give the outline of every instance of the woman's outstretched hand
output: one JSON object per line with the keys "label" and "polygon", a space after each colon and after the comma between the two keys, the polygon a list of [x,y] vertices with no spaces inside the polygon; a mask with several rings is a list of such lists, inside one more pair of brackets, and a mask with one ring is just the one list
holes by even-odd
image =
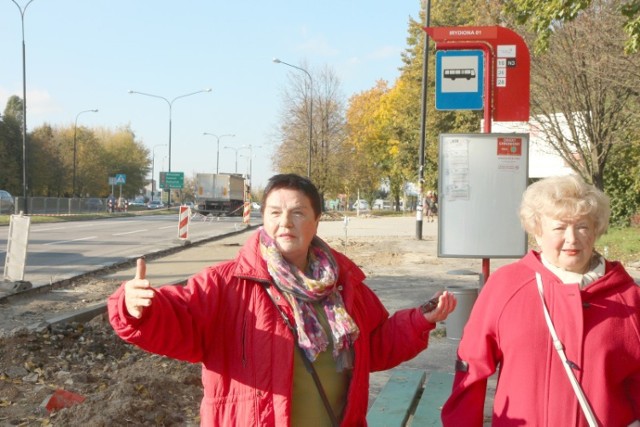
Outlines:
{"label": "woman's outstretched hand", "polygon": [[425,318],[430,322],[435,323],[440,322],[446,319],[450,313],[454,310],[457,304],[457,299],[451,292],[445,291],[440,294],[435,294],[438,299],[437,306],[432,310],[424,314]]}
{"label": "woman's outstretched hand", "polygon": [[133,317],[140,319],[144,308],[151,305],[154,294],[149,281],[145,279],[146,275],[146,263],[144,258],[139,258],[137,261],[135,278],[126,282],[124,286],[125,303],[128,313]]}

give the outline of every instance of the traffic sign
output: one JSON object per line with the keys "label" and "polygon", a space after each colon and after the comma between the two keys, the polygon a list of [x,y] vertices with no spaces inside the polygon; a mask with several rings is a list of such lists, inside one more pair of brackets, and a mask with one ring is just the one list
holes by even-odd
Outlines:
{"label": "traffic sign", "polygon": [[451,50],[449,51],[436,51],[436,110],[478,110],[483,109],[484,69],[483,52],[479,50]]}
{"label": "traffic sign", "polygon": [[126,184],[126,174],[116,174],[115,177],[115,184],[118,185],[122,185]]}
{"label": "traffic sign", "polygon": [[165,189],[184,189],[184,172],[160,172],[160,188]]}

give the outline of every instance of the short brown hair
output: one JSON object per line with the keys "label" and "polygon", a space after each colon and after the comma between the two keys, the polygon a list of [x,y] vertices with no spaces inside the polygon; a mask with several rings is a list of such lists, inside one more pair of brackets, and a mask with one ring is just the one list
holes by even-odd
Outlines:
{"label": "short brown hair", "polygon": [[267,198],[272,191],[283,188],[297,190],[303,192],[310,200],[316,219],[321,215],[322,209],[322,204],[321,197],[317,189],[310,179],[296,174],[279,174],[271,177],[268,182],[263,194],[261,206],[261,213],[264,213],[264,210]]}

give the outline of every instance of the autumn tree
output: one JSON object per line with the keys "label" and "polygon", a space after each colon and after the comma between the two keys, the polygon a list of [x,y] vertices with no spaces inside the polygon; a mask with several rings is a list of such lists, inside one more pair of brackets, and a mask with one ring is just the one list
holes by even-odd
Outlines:
{"label": "autumn tree", "polygon": [[354,95],[349,100],[349,106],[346,113],[347,129],[347,141],[351,163],[349,173],[344,174],[344,187],[347,193],[352,194],[359,190],[363,191],[364,198],[370,199],[374,191],[379,188],[380,184],[391,179],[391,171],[395,165],[394,158],[396,152],[388,139],[382,100],[389,90],[387,82],[380,79],[374,88]]}
{"label": "autumn tree", "polygon": [[82,172],[87,188],[91,188],[98,192],[92,194],[99,194],[108,195],[110,191],[108,184],[108,178],[120,174],[126,174],[126,183],[123,187],[123,196],[129,198],[138,194],[140,188],[143,188],[146,182],[146,177],[150,170],[150,152],[142,143],[136,140],[133,132],[128,126],[115,130],[101,129],[96,132],[97,145],[90,151],[91,156],[87,160],[87,169]]}
{"label": "autumn tree", "polygon": [[[383,81],[377,82],[374,88],[351,97],[347,111],[348,140],[356,157],[352,159],[353,168],[357,170],[351,182],[359,188],[378,188],[383,182],[387,185],[397,205],[407,181],[417,182],[420,162],[419,151],[421,140],[422,91],[425,38],[425,12],[420,10],[420,21],[409,18],[407,47],[402,54],[401,74],[392,87]],[[440,133],[455,132],[473,132],[479,129],[480,115],[474,112],[435,112],[432,107],[434,96],[430,95],[427,107],[426,145],[425,162],[426,166],[425,181],[428,188],[437,189],[438,157],[438,137]],[[483,22],[470,22],[482,15],[487,22],[499,15],[500,6],[498,1],[486,2],[468,0],[434,2],[434,25],[452,25],[471,23],[478,25]],[[428,74],[428,93],[434,93],[434,72]],[[430,69],[434,70],[434,54],[430,58]]]}
{"label": "autumn tree", "polygon": [[631,142],[638,129],[639,112],[638,105],[640,84],[634,74],[640,65],[639,55],[627,56],[622,53],[625,36],[622,30],[622,17],[617,11],[616,1],[601,4],[583,11],[575,20],[558,27],[549,42],[549,50],[532,57],[532,112],[547,140],[569,165],[587,181],[603,189],[606,170],[612,149],[617,145]]}
{"label": "autumn tree", "polygon": [[[313,112],[314,84],[310,71],[308,76],[300,71],[292,70],[289,74],[288,84],[281,92],[281,104],[280,119],[278,131],[278,138],[280,142],[273,156],[274,168],[283,173],[295,173],[306,176],[308,172],[308,162],[310,158],[313,163],[313,134],[310,142],[310,128],[313,133]],[[300,68],[307,71],[308,66],[304,64]]]}
{"label": "autumn tree", "polygon": [[184,187],[179,192],[179,198],[174,200],[179,200],[183,203],[196,200],[196,195],[197,181],[195,175],[188,177],[185,174],[184,181]]}
{"label": "autumn tree", "polygon": [[[633,189],[639,186],[629,171],[637,169],[633,156],[637,132],[638,55],[623,55],[623,48],[626,38],[622,28],[625,21],[624,10],[629,1],[586,1],[588,7],[583,7],[567,22],[553,21],[553,37],[549,39],[552,51],[534,56],[532,60],[532,113],[543,114],[541,130],[555,144],[555,148],[583,177],[601,187],[606,186],[613,199],[614,216],[618,211],[622,216],[636,205]],[[489,1],[462,0],[458,1],[434,1],[432,5],[431,26],[506,25],[527,36],[525,29],[516,25],[513,15],[501,13],[510,8],[508,2],[497,0]],[[425,179],[427,187],[435,182],[437,170],[437,138],[440,133],[478,132],[480,115],[473,112],[434,112],[429,95],[426,134],[426,166]],[[404,65],[400,79],[406,86],[404,92],[417,99],[415,87],[421,82],[423,36],[418,29],[425,22],[422,14],[423,23],[412,21],[409,28],[408,46],[403,56]],[[519,1],[520,5],[527,3],[539,6],[531,9],[531,13],[544,15],[550,11],[544,7],[557,8],[559,3]],[[420,104],[416,101],[403,104],[410,109],[396,113],[416,117],[411,108]],[[428,94],[434,94],[432,71],[428,83]],[[609,165],[610,175],[605,174],[605,165]],[[616,162],[609,162],[610,156],[615,156]],[[434,63],[429,63],[429,69],[434,70]],[[530,42],[536,38],[527,37]]]}
{"label": "autumn tree", "polygon": [[[340,192],[339,174],[347,164],[344,155],[344,105],[343,96],[340,92],[340,82],[332,69],[326,67],[318,74],[309,73],[313,76],[312,86],[307,75],[301,72],[291,72],[288,86],[283,89],[281,118],[278,133],[279,144],[273,157],[274,168],[284,173],[295,173],[307,176],[309,153],[311,149],[311,165],[310,176],[322,194]],[[310,144],[309,137],[310,118],[312,118],[312,139]],[[300,68],[310,69],[304,65]]]}
{"label": "autumn tree", "polygon": [[[424,76],[424,64],[425,34],[423,28],[426,24],[426,15],[422,9],[419,22],[410,18],[408,28],[407,47],[402,54],[401,74],[392,91],[395,115],[394,126],[397,137],[404,145],[404,153],[402,161],[405,166],[404,174],[410,181],[417,182],[419,163],[419,148],[422,136],[420,130],[422,111],[422,88]],[[478,132],[481,114],[473,111],[436,111],[434,106],[435,80],[435,45],[429,43],[429,60],[426,86],[427,94],[425,140],[424,178],[426,187],[437,189],[439,135],[445,133],[459,133]],[[433,3],[430,24],[434,26],[487,25],[495,16],[495,11],[500,9],[491,2],[480,2],[476,0],[464,1],[438,1]]]}
{"label": "autumn tree", "polygon": [[14,195],[22,194],[22,132],[21,128],[22,124],[22,100],[16,96],[11,96],[8,101],[3,114],[0,117],[0,172],[0,188],[10,192]]}
{"label": "autumn tree", "polygon": [[623,144],[618,144],[611,149],[610,162],[616,166],[609,168],[605,177],[605,192],[611,197],[611,223],[620,226],[626,226],[630,225],[632,218],[640,212],[640,139],[636,137]]}
{"label": "autumn tree", "polygon": [[[36,128],[27,136],[28,184],[28,191],[31,196],[64,197],[73,197],[74,139],[76,148],[76,171],[77,193],[85,197],[90,196],[106,197],[110,192],[109,177],[122,172],[128,176],[123,191],[123,196],[130,197],[137,195],[145,185],[150,163],[149,151],[141,142],[136,140],[131,128],[126,127],[115,130],[105,129],[92,129],[81,126],[77,128],[73,125],[56,127],[46,123]],[[0,119],[0,186],[14,195],[22,194],[22,100],[16,96],[11,96]]]}
{"label": "autumn tree", "polygon": [[340,192],[342,187],[340,176],[350,164],[345,156],[345,142],[346,138],[344,96],[341,91],[340,81],[334,70],[325,65],[319,76],[320,81],[314,106],[314,141],[312,155],[312,163],[311,176],[323,195],[324,193],[336,194]]}
{"label": "autumn tree", "polygon": [[57,197],[71,197],[72,193],[72,145],[69,141],[68,131],[53,128],[46,124],[35,129],[30,136],[30,161],[31,167],[29,171],[31,179],[31,194],[36,196]]}
{"label": "autumn tree", "polygon": [[[614,5],[624,19],[620,20],[618,30],[622,30],[626,33],[625,42],[625,48],[628,53],[638,52],[640,48],[640,0],[613,1],[591,0],[569,0],[559,1],[537,0],[510,0],[504,2],[506,12],[512,15],[521,23],[527,23],[532,31],[538,35],[535,42],[536,50],[543,51],[549,46],[549,42],[559,23],[568,22],[576,19],[590,9],[602,7],[609,8]],[[597,31],[603,35],[607,33]]]}

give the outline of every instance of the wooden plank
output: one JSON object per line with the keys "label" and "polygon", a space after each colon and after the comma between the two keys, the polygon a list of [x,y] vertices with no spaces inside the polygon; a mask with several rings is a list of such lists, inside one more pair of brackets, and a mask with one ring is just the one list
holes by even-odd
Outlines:
{"label": "wooden plank", "polygon": [[367,422],[369,427],[403,427],[406,423],[409,416],[415,399],[422,387],[426,375],[424,371],[399,369],[396,368],[391,371],[391,376],[378,395],[374,403],[368,412],[367,417]]}
{"label": "wooden plank", "polygon": [[412,425],[421,427],[430,426],[441,426],[441,413],[442,407],[451,393],[454,375],[450,373],[440,372],[431,372],[427,381],[423,392],[417,407],[412,421]]}

